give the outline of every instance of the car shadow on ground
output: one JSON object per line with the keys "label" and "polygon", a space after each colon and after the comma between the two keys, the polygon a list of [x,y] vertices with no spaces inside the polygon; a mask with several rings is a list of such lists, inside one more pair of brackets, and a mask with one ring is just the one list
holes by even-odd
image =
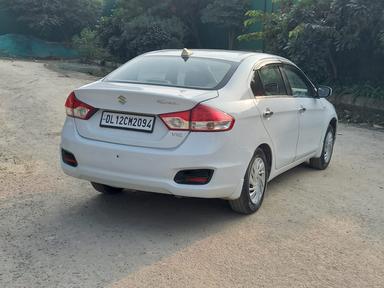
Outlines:
{"label": "car shadow on ground", "polygon": [[[79,181],[71,184],[67,182],[56,191],[37,194],[3,209],[0,224],[7,222],[8,229],[3,242],[7,247],[9,259],[13,259],[9,265],[9,272],[16,267],[21,259],[28,265],[28,273],[13,283],[22,287],[28,282],[37,287],[41,280],[35,276],[49,271],[50,277],[45,280],[53,288],[58,283],[68,283],[83,287],[96,287],[102,283],[111,283],[142,267],[158,261],[188,247],[194,243],[247,221],[256,221],[267,223],[272,211],[263,208],[255,215],[249,217],[234,213],[226,201],[213,199],[182,198],[152,193],[125,191],[121,194],[108,196],[99,194],[87,183]],[[275,197],[292,177],[298,178],[303,177],[314,170],[301,166],[277,178],[271,184],[265,201],[273,201]]]}
{"label": "car shadow on ground", "polygon": [[[200,225],[206,225],[211,222],[214,227],[222,223],[241,220],[244,216],[233,212],[226,200],[216,199],[186,198],[179,198],[174,196],[147,192],[125,190],[122,194],[110,195],[97,194],[90,186],[88,193],[96,193],[85,201],[71,208],[83,216],[87,216],[91,220],[101,221],[101,225],[103,221],[112,222],[116,225],[124,225],[133,219],[144,224],[161,224],[166,225],[175,229],[179,226],[183,228],[188,224],[191,230],[194,226],[198,230]],[[280,193],[273,188],[284,184],[295,178],[299,179],[319,172],[312,169],[305,163],[280,175],[271,181],[268,188],[265,201],[268,201],[268,194]]]}
{"label": "car shadow on ground", "polygon": [[[159,227],[165,228],[169,233],[175,233],[187,230],[189,233],[194,231],[199,234],[203,230],[209,227],[215,227],[214,231],[226,223],[242,219],[241,216],[232,212],[227,201],[216,199],[178,198],[170,195],[166,195],[136,191],[126,191],[117,195],[97,195],[80,204],[76,207],[72,207],[71,212],[77,211],[80,215],[96,225],[113,225],[122,229],[138,229],[151,226],[152,228]],[[152,231],[156,233],[156,228]]]}
{"label": "car shadow on ground", "polygon": [[[171,233],[182,233],[184,232],[200,234],[204,231],[212,230],[217,231],[221,229],[226,225],[240,221],[247,216],[238,214],[232,211],[227,201],[219,199],[178,198],[171,195],[167,195],[137,191],[124,191],[123,193],[115,195],[107,195],[99,194],[90,187],[87,186],[88,197],[83,201],[79,202],[68,211],[70,214],[77,213],[85,223],[90,223],[104,227],[112,226],[123,230],[128,229],[132,230],[152,227],[162,229]],[[266,196],[265,201],[273,201],[274,193],[281,193],[281,187],[283,187],[294,178],[298,181],[302,178],[310,175],[319,171],[311,169],[307,164],[303,164],[279,176],[270,182]],[[282,192],[289,194],[286,188]],[[156,228],[151,232],[156,233]]]}
{"label": "car shadow on ground", "polygon": [[41,282],[41,274],[48,273],[55,276],[45,278],[46,287],[57,287],[59,283],[71,283],[72,287],[100,287],[100,283],[104,284],[116,281],[127,274],[157,261],[191,245],[195,242],[204,239],[222,231],[226,227],[242,220],[242,216],[232,213],[226,202],[222,200],[190,199],[150,193],[126,191],[122,194],[110,196],[102,195],[93,190],[89,184],[80,182],[73,185],[62,185],[58,190],[34,195],[3,209],[0,224],[9,227],[0,242],[5,245],[9,261],[7,269],[9,276],[21,260],[28,265],[28,271],[20,279],[8,279],[18,287],[24,287],[28,281],[28,287],[38,287]]}
{"label": "car shadow on ground", "polygon": [[314,169],[310,167],[308,163],[303,163],[279,175],[271,181],[269,182],[266,196],[268,197],[268,194],[273,194],[279,192],[275,188],[280,185],[286,185],[287,182],[292,183],[292,180],[296,179],[298,181],[305,178],[320,172],[319,170]]}

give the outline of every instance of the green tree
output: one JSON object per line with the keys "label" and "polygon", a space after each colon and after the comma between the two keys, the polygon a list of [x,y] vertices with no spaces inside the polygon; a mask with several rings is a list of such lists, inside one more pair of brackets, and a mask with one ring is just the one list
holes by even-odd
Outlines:
{"label": "green tree", "polygon": [[384,63],[383,37],[384,33],[384,0],[372,0],[368,1],[360,0],[303,0],[295,2],[282,0],[278,4],[283,8],[273,13],[264,13],[260,11],[248,11],[245,25],[249,27],[256,23],[261,21],[264,27],[263,31],[245,34],[239,37],[240,40],[264,39],[266,52],[273,53],[288,57],[300,66],[315,79],[320,82],[328,80],[342,82],[371,81],[380,82],[384,80],[384,66],[377,63]]}
{"label": "green tree", "polygon": [[236,37],[243,27],[244,15],[246,11],[247,7],[248,1],[244,0],[215,0],[208,4],[207,7],[202,10],[202,14],[201,18],[203,23],[210,24],[220,27],[227,29],[228,41],[228,49],[233,49]]}
{"label": "green tree", "polygon": [[378,63],[384,63],[384,53],[382,37],[384,30],[384,1],[380,0],[372,0],[368,1],[360,0],[333,0],[330,7],[330,12],[326,23],[334,28],[333,43],[337,55],[336,64],[341,75],[346,75],[347,80],[353,82],[357,79],[380,81],[384,81],[384,71],[383,66]]}
{"label": "green tree", "polygon": [[84,28],[80,34],[73,37],[72,43],[74,48],[76,48],[82,58],[82,62],[87,62],[98,59],[104,60],[109,57],[106,52],[101,46],[100,40],[98,36],[97,31],[89,29],[90,28]]}
{"label": "green tree", "polygon": [[201,14],[203,9],[210,3],[214,0],[169,0],[165,2],[169,12],[174,16],[178,17],[183,23],[185,27],[186,33],[186,43],[188,47],[193,48],[201,48],[202,46],[200,35]]}
{"label": "green tree", "polygon": [[113,55],[124,61],[136,56],[142,53],[157,49],[174,48],[179,48],[183,47],[185,27],[182,21],[177,17],[169,14],[167,2],[159,3],[153,0],[125,0],[127,1],[119,0],[116,8],[110,17],[104,17],[99,28],[100,38],[104,47]]}
{"label": "green tree", "polygon": [[102,15],[105,16],[110,16],[112,13],[113,9],[115,9],[117,1],[118,0],[104,0],[103,2]]}
{"label": "green tree", "polygon": [[16,17],[18,21],[26,24],[36,36],[52,40],[70,40],[72,36],[80,32],[85,27],[90,26],[95,24],[99,18],[101,11],[101,0],[1,0],[3,5],[9,9],[12,14]]}

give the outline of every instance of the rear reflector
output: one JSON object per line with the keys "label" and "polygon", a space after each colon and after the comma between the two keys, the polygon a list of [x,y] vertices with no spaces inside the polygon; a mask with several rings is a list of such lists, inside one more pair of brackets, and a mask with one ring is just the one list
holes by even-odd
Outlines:
{"label": "rear reflector", "polygon": [[209,169],[199,169],[197,170],[187,170],[179,171],[176,175],[174,179],[175,182],[179,184],[190,185],[204,185],[209,183],[212,177],[214,171]]}
{"label": "rear reflector", "polygon": [[66,112],[67,116],[76,118],[84,120],[87,120],[93,116],[97,111],[97,109],[77,99],[74,92],[72,92],[68,97],[65,104]]}
{"label": "rear reflector", "polygon": [[62,159],[64,163],[68,165],[73,167],[77,167],[78,165],[77,161],[74,155],[71,153],[63,149],[62,150]]}
{"label": "rear reflector", "polygon": [[233,117],[217,109],[201,104],[199,104],[191,110],[187,111],[177,112],[164,114],[160,115],[160,117],[167,127],[171,130],[203,132],[214,132],[227,131],[232,129],[235,121]]}

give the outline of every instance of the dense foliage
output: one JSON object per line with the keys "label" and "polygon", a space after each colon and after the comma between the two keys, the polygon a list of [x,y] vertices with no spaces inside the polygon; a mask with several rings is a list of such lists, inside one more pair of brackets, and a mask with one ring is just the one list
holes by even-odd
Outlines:
{"label": "dense foliage", "polygon": [[384,29],[384,0],[309,0],[293,1],[281,0],[279,4],[283,8],[276,12],[266,14],[259,11],[250,11],[246,14],[249,18],[245,23],[248,27],[260,21],[264,24],[264,32],[246,34],[239,37],[242,40],[265,39],[265,51],[286,56],[302,67],[308,74],[319,82],[326,81],[349,83],[355,83],[356,81],[378,83],[384,80]]}
{"label": "dense foliage", "polygon": [[202,10],[202,19],[203,23],[213,24],[227,29],[228,33],[228,48],[233,50],[235,39],[243,27],[242,22],[244,15],[246,11],[246,5],[248,1],[242,0],[215,0],[208,4],[207,7]]}
{"label": "dense foliage", "polygon": [[102,5],[101,0],[0,0],[0,6],[9,10],[19,22],[26,24],[34,35],[45,39],[58,41],[69,40],[74,34],[78,33],[85,27],[93,25],[97,22],[100,16]]}
{"label": "dense foliage", "polygon": [[73,37],[73,46],[78,52],[81,57],[83,62],[89,62],[96,59],[101,59],[104,61],[111,56],[102,48],[99,36],[97,31],[88,28],[84,28],[80,34]]}
{"label": "dense foliage", "polygon": [[179,48],[183,47],[185,28],[183,23],[179,18],[168,13],[166,3],[157,4],[159,1],[147,0],[132,0],[130,1],[118,1],[112,15],[108,17],[104,17],[98,29],[103,46],[113,55],[122,60],[129,59],[139,54],[153,50],[167,48]]}
{"label": "dense foliage", "polygon": [[243,0],[168,0],[161,1],[145,0],[117,0],[110,16],[104,17],[99,28],[100,35],[103,45],[112,54],[119,58],[117,59],[125,60],[144,52],[156,49],[189,47],[192,48],[201,48],[200,26],[203,22],[227,30],[228,43],[228,47],[232,48],[236,37],[243,26],[244,15],[247,1]]}
{"label": "dense foliage", "polygon": [[[339,85],[366,87],[358,94],[380,95],[384,81],[384,0],[273,0],[275,10],[269,13],[257,10],[247,11],[252,0],[67,0],[0,0],[0,8],[9,10],[17,21],[26,24],[34,35],[44,39],[68,42],[72,40],[74,46],[86,62],[92,59],[113,60],[123,62],[139,54],[152,50],[170,48],[211,48],[204,44],[207,36],[204,32],[207,27],[226,32],[228,48],[238,47],[234,42],[244,29],[259,31],[241,35],[238,40],[263,40],[263,50],[289,58],[300,66],[317,82],[332,82]],[[263,29],[253,29],[255,25]]]}
{"label": "dense foliage", "polygon": [[118,61],[125,61],[139,54],[156,49],[190,47],[188,48],[209,48],[203,47],[201,34],[207,26],[216,27],[217,31],[227,37],[227,48],[232,49],[235,45],[237,35],[242,32],[245,15],[249,0],[106,0],[0,0],[0,9],[4,8],[10,11],[19,23],[26,24],[29,29],[26,33],[48,40],[67,42],[73,38],[74,47],[78,49],[84,60],[104,55],[105,50]]}

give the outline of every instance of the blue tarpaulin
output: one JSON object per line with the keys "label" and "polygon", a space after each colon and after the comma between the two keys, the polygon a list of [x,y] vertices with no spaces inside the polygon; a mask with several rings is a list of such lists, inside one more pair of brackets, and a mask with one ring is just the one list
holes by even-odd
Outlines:
{"label": "blue tarpaulin", "polygon": [[78,53],[74,50],[66,47],[61,43],[49,42],[30,36],[28,36],[17,34],[6,34],[4,35],[0,35],[0,56],[7,57],[35,58],[74,58],[78,57]]}

